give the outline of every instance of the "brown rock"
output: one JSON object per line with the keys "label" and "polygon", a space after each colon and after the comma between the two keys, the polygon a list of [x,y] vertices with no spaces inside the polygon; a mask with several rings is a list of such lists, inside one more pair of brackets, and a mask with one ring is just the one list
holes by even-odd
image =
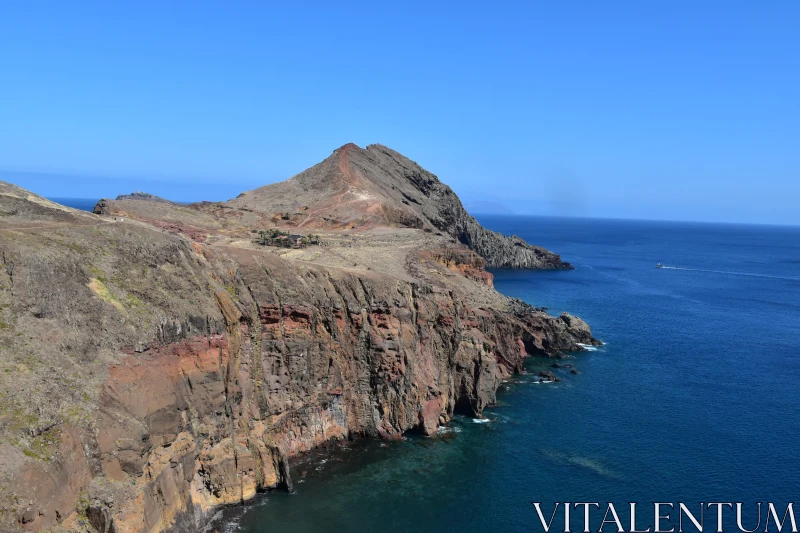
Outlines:
{"label": "brown rock", "polygon": [[35,510],[28,508],[21,514],[19,521],[23,524],[28,524],[34,521],[39,515]]}
{"label": "brown rock", "polygon": [[427,435],[433,434],[437,431],[439,419],[440,419],[441,407],[438,397],[424,402],[420,415],[423,432]]}

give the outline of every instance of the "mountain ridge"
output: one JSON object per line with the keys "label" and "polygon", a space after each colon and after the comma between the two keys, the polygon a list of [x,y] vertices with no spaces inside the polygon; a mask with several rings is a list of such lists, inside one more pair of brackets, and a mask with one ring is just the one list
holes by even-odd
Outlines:
{"label": "mountain ridge", "polygon": [[370,144],[364,150],[351,142],[337,149],[326,159],[285,181],[263,186],[243,193],[224,204],[232,207],[264,213],[286,221],[288,226],[333,229],[366,229],[381,225],[413,228],[447,233],[485,258],[489,267],[565,269],[574,267],[555,254],[541,247],[531,245],[516,236],[508,237],[484,228],[467,212],[455,192],[436,176],[402,154],[380,144]]}

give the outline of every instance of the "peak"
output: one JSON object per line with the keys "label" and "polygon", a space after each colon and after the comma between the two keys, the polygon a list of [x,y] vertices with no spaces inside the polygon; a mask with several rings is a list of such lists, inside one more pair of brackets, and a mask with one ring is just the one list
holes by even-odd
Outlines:
{"label": "peak", "polygon": [[401,155],[400,153],[384,145],[377,143],[370,144],[363,148],[354,143],[350,142],[343,145],[333,151],[333,154],[338,154],[356,152],[370,152],[387,153]]}
{"label": "peak", "polygon": [[345,151],[356,150],[362,150],[359,146],[354,143],[350,142],[352,143],[347,143],[343,145],[335,150],[334,149],[334,153],[337,153]]}

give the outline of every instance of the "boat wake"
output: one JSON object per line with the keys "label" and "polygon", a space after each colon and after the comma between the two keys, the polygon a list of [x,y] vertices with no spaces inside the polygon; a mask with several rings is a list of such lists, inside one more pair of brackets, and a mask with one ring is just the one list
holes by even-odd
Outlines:
{"label": "boat wake", "polygon": [[701,272],[743,276],[764,278],[781,280],[796,281],[800,281],[800,277],[782,276],[777,276],[765,274],[753,273],[746,272],[724,271],[705,269],[701,269],[667,266],[658,267],[662,269]]}

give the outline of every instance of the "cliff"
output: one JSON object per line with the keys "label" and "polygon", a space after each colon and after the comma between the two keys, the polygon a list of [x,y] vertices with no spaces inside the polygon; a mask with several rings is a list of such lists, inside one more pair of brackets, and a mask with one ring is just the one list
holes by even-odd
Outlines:
{"label": "cliff", "polygon": [[0,183],[0,430],[0,528],[34,530],[57,528],[121,533],[201,529],[218,506],[245,501],[262,489],[291,486],[291,459],[327,442],[362,437],[397,438],[407,431],[433,432],[458,412],[478,415],[493,402],[500,381],[518,370],[527,356],[557,357],[594,340],[586,323],[567,314],[557,318],[494,292],[484,259],[446,234],[422,227],[399,227],[364,215],[364,230],[315,228],[324,244],[301,249],[278,249],[256,245],[252,235],[272,221],[272,214],[242,206],[206,203],[186,206],[143,199],[108,200],[96,215],[58,205],[10,184]]}

